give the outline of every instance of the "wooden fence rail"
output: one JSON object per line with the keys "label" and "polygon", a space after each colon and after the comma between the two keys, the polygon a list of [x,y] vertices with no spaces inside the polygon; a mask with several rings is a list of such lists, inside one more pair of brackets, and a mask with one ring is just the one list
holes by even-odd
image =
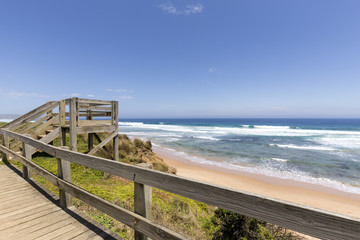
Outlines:
{"label": "wooden fence rail", "polygon": [[[328,212],[312,208],[269,198],[262,196],[219,186],[147,169],[80,153],[52,146],[26,136],[5,129],[1,129],[2,134],[7,137],[14,138],[43,151],[57,158],[125,178],[138,183],[157,188],[212,205],[255,218],[309,235],[323,239],[360,239],[360,219]],[[175,232],[157,224],[135,213],[131,212],[86,191],[58,177],[30,161],[22,156],[18,155],[4,146],[0,146],[0,151],[13,157],[64,191],[84,201],[153,239],[185,239],[185,237]]]}

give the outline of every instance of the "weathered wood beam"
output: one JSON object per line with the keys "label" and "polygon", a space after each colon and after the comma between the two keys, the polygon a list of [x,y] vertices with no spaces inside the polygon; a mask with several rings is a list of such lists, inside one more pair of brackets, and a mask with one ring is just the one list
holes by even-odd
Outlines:
{"label": "weathered wood beam", "polygon": [[59,103],[59,128],[60,126],[59,135],[59,145],[62,146],[66,146],[66,131],[65,127],[66,121],[66,104],[65,100],[60,100]]}
{"label": "weathered wood beam", "polygon": [[[24,157],[30,161],[32,160],[32,148],[29,144],[23,143],[23,147],[22,148],[23,152],[22,153]],[[31,178],[31,173],[26,164],[23,164],[23,177],[24,179],[28,179]],[[27,135],[27,136],[31,137],[28,135]]]}
{"label": "weathered wood beam", "polygon": [[77,127],[77,132],[78,134],[93,133],[113,132],[114,132],[116,128],[116,127],[112,125],[100,125],[96,126],[81,126]]}
{"label": "weathered wood beam", "polygon": [[77,105],[78,98],[71,98],[70,105],[70,150],[75,151],[77,151],[77,112],[78,112]]}
{"label": "weathered wood beam", "polygon": [[87,154],[89,155],[93,155],[99,150],[103,147],[110,141],[115,137],[117,137],[118,133],[116,132],[114,132],[111,134],[106,138],[102,141]]}
{"label": "weathered wood beam", "polygon": [[54,108],[58,105],[58,102],[56,101],[50,101],[27,113],[4,125],[2,128],[4,128],[12,130],[16,129],[22,125],[33,120],[49,111],[50,110]]}
{"label": "weathered wood beam", "polygon": [[360,234],[360,220],[352,217],[333,213],[305,206],[274,199],[259,195],[193,180],[178,176],[142,168],[106,159],[62,149],[52,146],[5,129],[0,129],[3,134],[12,138],[15,138],[42,150],[53,156],[73,162],[78,164],[114,175],[180,195],[234,212],[258,219],[302,233],[323,239],[343,240],[352,239],[357,239]]}
{"label": "weathered wood beam", "polygon": [[[139,183],[135,182],[134,185],[134,212],[148,219],[151,219],[152,205],[152,187]],[[148,240],[148,237],[141,233],[142,232],[135,231],[135,240]],[[146,166],[143,166],[150,169],[151,169],[152,165],[150,164]]]}
{"label": "weathered wood beam", "polygon": [[88,110],[103,111],[111,111],[111,107],[107,107],[94,105],[85,105],[80,103],[79,105],[79,109],[80,111],[84,110]]}
{"label": "weathered wood beam", "polygon": [[[7,148],[11,147],[10,146],[9,141],[9,137],[4,135],[0,136],[2,137],[2,145]],[[2,160],[5,164],[9,164],[8,159],[8,158],[7,154],[3,152],[2,155]]]}
{"label": "weathered wood beam", "polygon": [[[112,123],[115,127],[116,129],[115,131],[118,135],[119,129],[119,112],[118,101],[113,101],[112,108],[113,108],[112,113]],[[115,161],[119,161],[119,139],[117,135],[113,139],[113,156]]]}
{"label": "weathered wood beam", "polygon": [[[70,162],[62,159],[57,158],[58,172],[58,177],[68,182],[71,182],[71,169]],[[68,193],[66,193],[63,189],[59,189],[60,205],[63,208],[67,208],[71,206],[72,204],[72,196]],[[65,146],[61,146],[62,149],[67,149],[69,148]]]}
{"label": "weathered wood beam", "polygon": [[111,120],[79,120],[78,122],[78,126],[89,126],[106,125],[111,125]]}
{"label": "weathered wood beam", "polygon": [[111,101],[100,100],[92,99],[87,99],[79,98],[79,102],[80,104],[84,103],[98,105],[111,105]]}
{"label": "weathered wood beam", "polygon": [[[111,116],[111,112],[103,112],[99,111],[96,111],[92,112],[93,117],[109,117]],[[88,114],[84,111],[79,111],[79,117],[87,117]],[[65,113],[66,117],[69,117],[70,115],[71,114],[67,112]]]}

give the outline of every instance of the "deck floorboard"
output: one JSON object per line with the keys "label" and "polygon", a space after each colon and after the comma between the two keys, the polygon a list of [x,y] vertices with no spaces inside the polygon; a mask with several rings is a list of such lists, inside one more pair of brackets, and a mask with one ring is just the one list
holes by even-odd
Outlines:
{"label": "deck floorboard", "polygon": [[87,239],[91,237],[97,236],[101,239],[123,239],[107,229],[95,222],[73,207],[66,210],[61,209],[55,202],[56,201],[40,191],[29,182],[25,180],[6,165],[0,165],[0,240],[22,239],[26,240],[39,239]]}

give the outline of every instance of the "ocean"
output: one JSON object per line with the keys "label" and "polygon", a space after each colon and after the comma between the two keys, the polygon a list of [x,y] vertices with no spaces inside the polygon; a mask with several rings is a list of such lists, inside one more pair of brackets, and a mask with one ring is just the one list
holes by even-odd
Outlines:
{"label": "ocean", "polygon": [[360,194],[360,119],[250,119],[245,119],[120,119],[119,126],[120,133],[145,140],[150,140],[155,145],[166,149],[193,162],[232,170],[266,175],[283,179],[287,179],[320,185],[351,193]]}

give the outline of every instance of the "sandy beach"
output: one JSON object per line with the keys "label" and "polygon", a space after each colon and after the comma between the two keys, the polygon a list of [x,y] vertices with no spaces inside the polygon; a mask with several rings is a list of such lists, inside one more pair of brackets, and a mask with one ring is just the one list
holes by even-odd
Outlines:
{"label": "sandy beach", "polygon": [[360,219],[360,195],[344,192],[318,185],[282,179],[238,171],[233,171],[226,169],[203,164],[195,163],[183,157],[173,154],[165,149],[156,146],[152,149],[160,156],[161,156],[168,165],[177,169],[177,175],[228,187],[269,197],[312,207],[339,214],[346,215]]}

